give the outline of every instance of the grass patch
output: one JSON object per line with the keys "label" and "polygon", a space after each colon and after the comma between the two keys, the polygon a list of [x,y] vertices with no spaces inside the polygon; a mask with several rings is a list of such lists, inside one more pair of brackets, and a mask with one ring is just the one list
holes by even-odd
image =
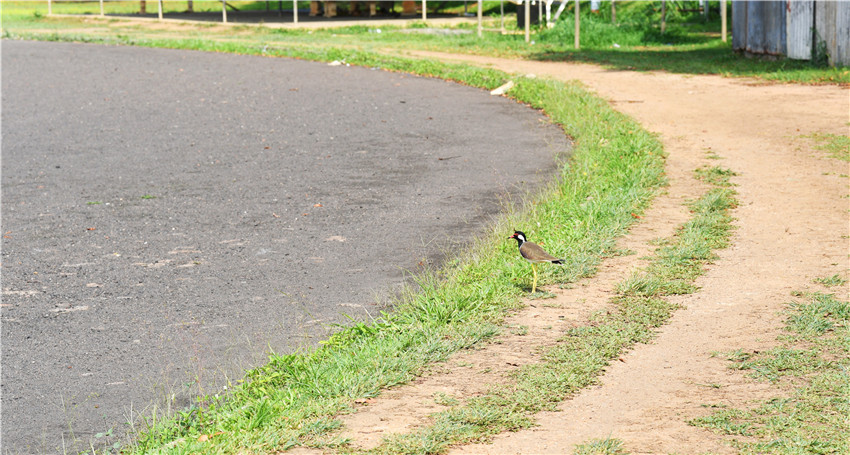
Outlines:
{"label": "grass patch", "polygon": [[827,287],[841,286],[848,281],[840,275],[836,274],[829,277],[819,277],[814,279],[813,281]]}
{"label": "grass patch", "polygon": [[815,149],[826,152],[830,157],[844,161],[850,161],[850,136],[839,135],[824,133],[816,133],[805,137],[811,139],[815,142]]}
{"label": "grass patch", "polygon": [[608,438],[609,439],[600,439],[589,441],[583,444],[577,445],[573,454],[576,455],[625,455],[628,453],[623,449],[621,440]]}
{"label": "grass patch", "polygon": [[768,380],[777,385],[777,397],[758,403],[753,409],[723,409],[709,416],[692,420],[689,424],[711,429],[730,436],[733,445],[746,453],[798,454],[805,453],[829,454],[850,453],[850,440],[846,438],[850,411],[850,303],[837,299],[835,295],[816,292],[800,294],[801,299],[788,304],[785,333],[779,338],[780,346],[763,352],[746,352],[739,350],[730,355],[731,368],[748,371],[750,376],[760,380]]}
{"label": "grass patch", "polygon": [[724,169],[718,166],[704,166],[694,170],[695,177],[700,180],[715,186],[728,187],[733,185],[730,180],[733,176],[739,175],[736,173],[728,169]]}

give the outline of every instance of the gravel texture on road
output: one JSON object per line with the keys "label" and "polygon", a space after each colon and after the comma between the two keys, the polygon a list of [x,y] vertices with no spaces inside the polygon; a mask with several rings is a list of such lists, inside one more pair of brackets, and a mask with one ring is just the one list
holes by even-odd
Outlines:
{"label": "gravel texture on road", "polygon": [[569,145],[562,131],[537,112],[508,99],[454,83],[373,69],[273,58],[145,48],[3,40],[2,55],[2,452],[27,453],[85,449],[96,433],[125,434],[128,420],[152,410],[188,406],[197,393],[214,393],[274,352],[309,349],[348,314],[363,320],[380,312],[382,297],[393,294],[406,280],[406,271],[439,264],[445,252],[480,233],[500,210],[506,193],[515,198],[549,178]]}

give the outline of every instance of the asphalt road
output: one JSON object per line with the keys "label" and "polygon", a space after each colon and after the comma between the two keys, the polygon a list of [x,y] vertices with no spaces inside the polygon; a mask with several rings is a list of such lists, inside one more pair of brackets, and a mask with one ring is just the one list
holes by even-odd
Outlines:
{"label": "asphalt road", "polygon": [[405,271],[441,261],[442,252],[480,232],[500,209],[500,197],[539,183],[554,173],[555,157],[569,150],[564,134],[531,109],[487,92],[447,82],[379,70],[282,59],[169,50],[62,43],[2,41],[2,453],[70,452],[87,448],[90,440],[107,445],[126,432],[128,421],[153,410],[186,406],[197,392],[212,393],[266,357],[268,351],[285,352],[312,347],[346,313],[362,319],[380,310],[379,297],[393,293],[405,280]]}

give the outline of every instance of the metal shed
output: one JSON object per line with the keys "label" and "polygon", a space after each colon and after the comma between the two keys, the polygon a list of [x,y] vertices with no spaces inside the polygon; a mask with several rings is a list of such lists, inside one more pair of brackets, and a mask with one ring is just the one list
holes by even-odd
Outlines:
{"label": "metal shed", "polygon": [[782,55],[795,59],[817,59],[826,57],[832,66],[850,65],[850,2],[830,0],[785,0],[763,1],[742,1],[732,0],[732,11],[733,49],[753,54]]}

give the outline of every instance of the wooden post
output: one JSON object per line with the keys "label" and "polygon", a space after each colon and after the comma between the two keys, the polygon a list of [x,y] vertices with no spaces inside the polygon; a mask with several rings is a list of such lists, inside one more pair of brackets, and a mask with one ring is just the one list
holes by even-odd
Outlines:
{"label": "wooden post", "polygon": [[222,0],[222,21],[223,23],[227,23],[226,3],[226,0]]}
{"label": "wooden post", "polygon": [[50,15],[52,15],[52,0],[47,0],[48,12],[47,14]]}
{"label": "wooden post", "polygon": [[721,33],[723,42],[727,42],[727,7],[726,0],[721,0],[720,4],[721,13],[720,11],[721,17],[721,25],[722,29]]}
{"label": "wooden post", "polygon": [[504,35],[504,0],[500,0],[500,30]]}
{"label": "wooden post", "polygon": [[161,21],[162,21],[163,17],[163,8],[162,0],[158,0],[157,4],[158,6],[158,20]]}
{"label": "wooden post", "polygon": [[575,49],[580,49],[580,27],[579,8],[580,8],[579,4],[579,0],[575,0],[575,32],[574,45]]}
{"label": "wooden post", "polygon": [[478,22],[477,33],[478,37],[481,37],[483,28],[482,21],[483,17],[482,19],[483,0],[478,0],[477,4],[478,4],[477,18]]}
{"label": "wooden post", "polygon": [[192,13],[193,11],[193,0],[187,0],[187,12]]}
{"label": "wooden post", "polygon": [[294,23],[298,23],[298,4],[297,0],[293,0],[293,17]]}
{"label": "wooden post", "polygon": [[616,24],[616,11],[615,0],[611,0],[611,13],[612,23],[615,24]]}
{"label": "wooden post", "polygon": [[103,0],[101,0],[99,1],[100,11],[100,15],[101,17],[105,15],[104,10],[104,5]]}
{"label": "wooden post", "polygon": [[666,29],[666,0],[661,0],[661,26],[660,31],[662,35],[665,33]]}
{"label": "wooden post", "polygon": [[421,6],[422,12],[421,10],[422,16],[422,21],[426,21],[427,19],[427,7],[426,0],[422,0],[422,4]]}
{"label": "wooden post", "polygon": [[524,19],[525,35],[525,40],[527,43],[530,42],[530,4],[531,0],[524,0],[524,7],[525,15]]}
{"label": "wooden post", "polygon": [[140,14],[142,15],[146,14],[146,0],[140,0]]}

